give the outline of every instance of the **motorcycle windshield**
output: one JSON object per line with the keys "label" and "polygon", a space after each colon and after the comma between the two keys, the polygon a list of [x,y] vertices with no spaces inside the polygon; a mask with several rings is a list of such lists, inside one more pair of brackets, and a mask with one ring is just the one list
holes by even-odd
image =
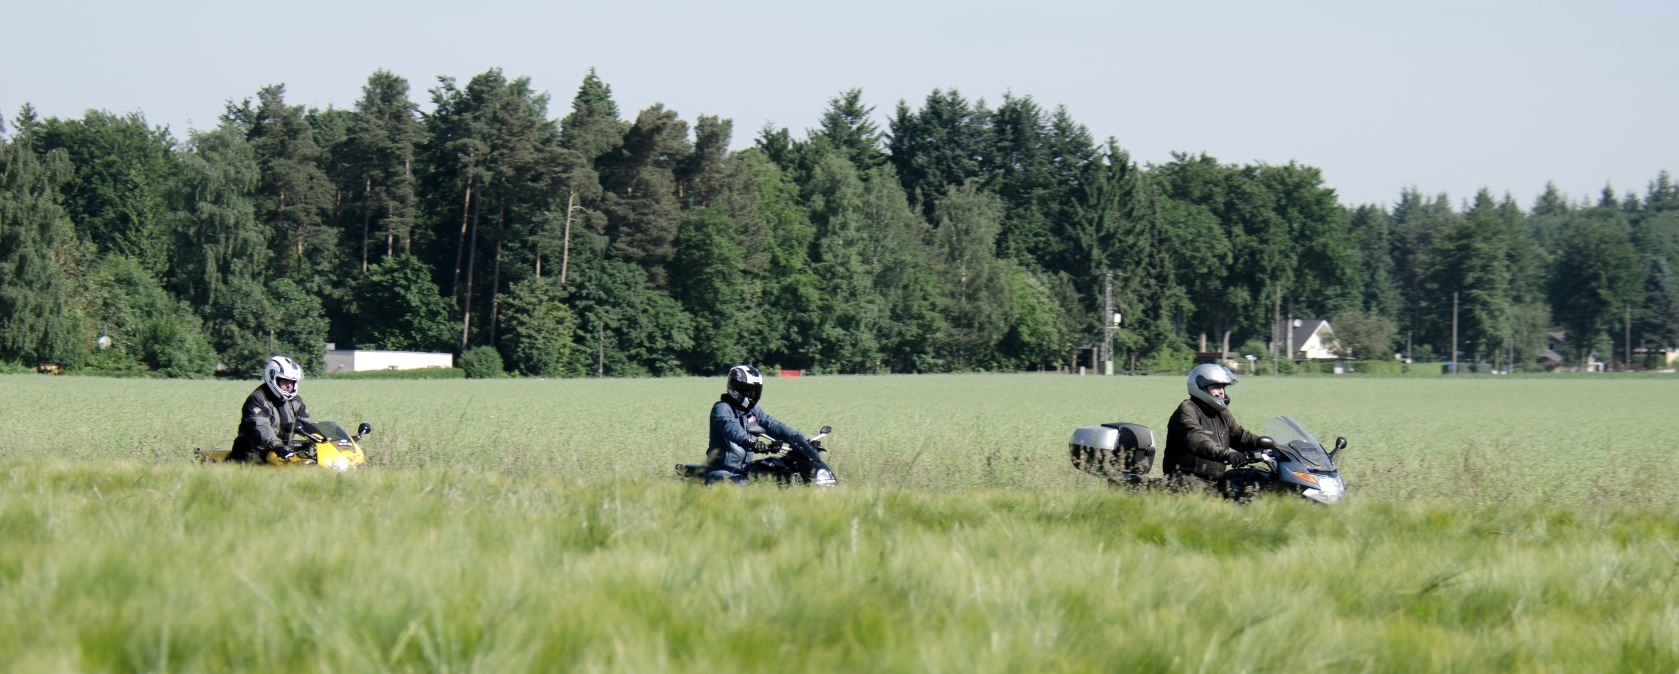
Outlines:
{"label": "motorcycle windshield", "polygon": [[1272,437],[1276,443],[1277,449],[1296,459],[1310,470],[1325,471],[1335,471],[1336,467],[1321,443],[1314,436],[1295,420],[1285,415],[1266,420],[1262,425],[1260,434]]}
{"label": "motorcycle windshield", "polygon": [[347,442],[350,438],[348,432],[335,422],[329,421],[317,421],[312,424],[306,423],[301,424],[304,431],[322,436],[333,442],[343,441]]}

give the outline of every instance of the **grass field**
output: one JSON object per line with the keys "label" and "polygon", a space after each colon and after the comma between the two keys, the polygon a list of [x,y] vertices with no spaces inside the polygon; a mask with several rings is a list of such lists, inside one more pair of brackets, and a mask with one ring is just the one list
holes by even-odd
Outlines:
{"label": "grass field", "polygon": [[196,465],[190,448],[227,445],[250,383],[0,376],[0,670],[25,671],[1583,671],[1679,671],[1679,432],[1673,376],[1428,379],[1252,376],[1233,389],[1237,418],[1253,427],[1269,415],[1290,414],[1326,440],[1345,434],[1348,501],[1330,508],[1275,498],[1240,507],[1202,496],[1117,491],[1069,468],[1065,440],[1076,425],[1123,420],[1163,428],[1184,391],[1182,378],[995,375],[771,379],[765,407],[806,432],[828,422],[839,490],[698,488],[668,478],[673,463],[698,460],[718,380],[308,380],[302,389],[314,417],[376,426],[367,443],[372,469],[351,475]]}

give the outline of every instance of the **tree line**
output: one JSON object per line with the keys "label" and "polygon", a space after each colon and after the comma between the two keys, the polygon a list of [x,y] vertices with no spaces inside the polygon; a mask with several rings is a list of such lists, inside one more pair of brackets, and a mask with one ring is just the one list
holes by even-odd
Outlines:
{"label": "tree line", "polygon": [[[803,135],[766,124],[749,147],[732,151],[732,121],[702,114],[690,122],[658,103],[626,119],[605,83],[590,69],[562,117],[529,81],[491,69],[464,83],[440,77],[423,112],[402,76],[374,72],[351,110],[290,104],[280,84],[228,105],[217,126],[179,139],[135,113],[88,112],[80,119],[40,118],[26,105],[0,137],[0,364],[174,376],[250,375],[270,353],[287,353],[318,369],[328,342],[347,348],[494,353],[509,371],[535,376],[630,376],[719,373],[733,361],[832,373],[995,371],[1067,368],[1107,351],[1122,369],[1183,369],[1206,342],[1221,350],[1274,355],[1280,326],[1291,317],[1329,318],[1349,358],[1458,358],[1518,369],[1539,367],[1552,332],[1565,332],[1568,361],[1627,357],[1625,346],[1672,348],[1679,340],[1679,188],[1664,171],[1644,191],[1573,202],[1550,185],[1528,208],[1484,190],[1462,203],[1404,188],[1393,207],[1343,204],[1310,165],[1226,164],[1204,154],[1177,154],[1164,165],[1139,165],[1113,137],[1100,142],[1064,108],[1009,94],[995,106],[938,88],[916,107],[900,100],[880,128],[860,89],[841,91]],[[1112,331],[1110,309],[1125,319]]]}

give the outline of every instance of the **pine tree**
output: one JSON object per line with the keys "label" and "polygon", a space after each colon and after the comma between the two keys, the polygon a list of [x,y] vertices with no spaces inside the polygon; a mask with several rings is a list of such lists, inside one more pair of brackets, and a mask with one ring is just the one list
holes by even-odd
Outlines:
{"label": "pine tree", "polygon": [[1646,272],[1643,288],[1643,297],[1631,327],[1638,343],[1647,346],[1669,349],[1679,348],[1679,276],[1664,258],[1647,254],[1644,259]]}
{"label": "pine tree", "polygon": [[425,120],[430,136],[423,152],[432,164],[424,181],[438,194],[449,193],[450,199],[434,199],[432,209],[448,214],[439,231],[440,245],[433,255],[451,270],[448,289],[456,304],[459,320],[458,349],[476,342],[495,342],[499,293],[506,286],[536,272],[540,246],[556,219],[555,210],[566,208],[565,169],[557,126],[546,118],[547,96],[535,92],[526,78],[507,79],[494,68],[473,78],[463,90],[446,79],[432,93],[437,110]]}
{"label": "pine tree", "polygon": [[935,200],[953,186],[960,186],[969,180],[983,178],[981,159],[987,152],[991,114],[982,103],[971,103],[955,89],[946,90],[936,89],[927,97],[920,112],[911,111],[902,101],[889,125],[889,148],[891,161],[912,204],[919,204],[924,215],[931,217]]}
{"label": "pine tree", "polygon": [[1499,365],[1511,332],[1510,315],[1512,308],[1511,273],[1509,265],[1510,232],[1506,227],[1489,192],[1484,189],[1477,194],[1473,207],[1440,242],[1430,270],[1431,286],[1456,297],[1457,344],[1474,363],[1485,359]]}
{"label": "pine tree", "polygon": [[692,350],[685,355],[684,364],[688,372],[712,372],[726,369],[729,364],[755,359],[756,354],[743,352],[739,337],[743,325],[763,319],[745,305],[743,290],[742,254],[737,244],[735,223],[717,209],[698,209],[690,212],[676,240],[676,254],[672,262],[671,294],[694,319],[699,329],[695,332]]}
{"label": "pine tree", "polygon": [[816,295],[820,309],[816,314],[817,322],[810,330],[811,351],[815,353],[812,368],[826,372],[865,373],[878,371],[884,366],[879,333],[886,318],[886,310],[874,287],[874,269],[868,264],[868,222],[865,216],[864,184],[849,161],[836,154],[825,152],[818,161],[806,188],[811,220],[816,231],[812,260],[819,283]]}
{"label": "pine tree", "polygon": [[1631,304],[1640,299],[1641,281],[1647,276],[1617,208],[1601,206],[1581,213],[1568,222],[1551,273],[1551,302],[1559,322],[1567,331],[1575,362],[1581,362],[1595,349],[1601,356],[1609,356],[1607,335]]}
{"label": "pine tree", "polygon": [[862,249],[863,263],[885,319],[875,330],[884,370],[895,372],[943,371],[949,367],[942,345],[947,329],[945,298],[929,247],[929,228],[918,212],[911,208],[891,166],[883,165],[865,173],[861,205],[864,225]]}
{"label": "pine tree", "polygon": [[996,241],[1002,220],[1003,204],[995,195],[979,191],[973,182],[958,188],[952,188],[939,202],[932,246],[946,290],[946,314],[949,324],[944,341],[945,354],[951,368],[958,370],[984,369],[989,363],[991,354],[1006,332],[1011,312],[1008,265],[996,257]]}
{"label": "pine tree", "polygon": [[334,189],[321,164],[322,152],[315,142],[302,106],[288,105],[284,99],[284,85],[271,85],[260,89],[255,107],[247,100],[241,108],[230,108],[228,114],[245,134],[260,168],[255,202],[257,219],[269,230],[269,240],[278,254],[273,259],[278,277],[287,278],[313,294],[330,296],[346,286],[340,278],[342,250],[340,234],[327,220],[332,209]]}
{"label": "pine tree", "polygon": [[999,256],[1035,267],[1052,257],[1057,246],[1050,228],[1058,205],[1064,203],[1066,195],[1060,188],[1053,166],[1060,159],[1054,153],[1058,148],[1051,143],[1052,131],[1040,108],[1030,97],[1006,97],[993,118],[990,181],[996,194],[1003,199],[1007,209],[998,240]]}
{"label": "pine tree", "polygon": [[68,214],[61,205],[61,187],[73,174],[66,151],[56,150],[39,157],[33,149],[35,126],[32,109],[26,107],[17,125],[20,130],[9,142],[0,143],[0,359],[31,365],[50,365],[68,368],[79,367],[86,354],[80,311],[73,302],[74,280],[66,265],[80,256]]}
{"label": "pine tree", "polygon": [[377,259],[411,251],[417,211],[414,163],[422,132],[417,105],[408,98],[409,85],[405,79],[380,69],[370,76],[356,105],[354,123],[345,150],[347,156],[343,162],[352,170],[345,181],[357,215],[353,240],[359,241],[360,266],[364,273]]}
{"label": "pine tree", "polygon": [[673,245],[681,218],[676,169],[694,151],[687,138],[687,124],[679,119],[676,112],[655,104],[642,112],[625,135],[623,147],[600,161],[601,181],[605,194],[601,207],[608,220],[607,233],[616,252],[643,266],[656,286],[663,287],[667,284],[666,266],[675,254]]}
{"label": "pine tree", "polygon": [[597,76],[595,69],[591,68],[581,84],[577,93],[573,99],[571,112],[560,121],[561,135],[560,142],[564,147],[575,152],[588,164],[592,164],[622,146],[627,125],[620,120],[618,107],[612,96],[610,87]]}
{"label": "pine tree", "polygon": [[828,107],[821,116],[818,129],[812,130],[806,135],[814,142],[822,143],[848,160],[860,171],[867,172],[884,165],[889,160],[884,150],[884,135],[871,118],[874,108],[862,104],[862,89],[852,87],[829,101]]}

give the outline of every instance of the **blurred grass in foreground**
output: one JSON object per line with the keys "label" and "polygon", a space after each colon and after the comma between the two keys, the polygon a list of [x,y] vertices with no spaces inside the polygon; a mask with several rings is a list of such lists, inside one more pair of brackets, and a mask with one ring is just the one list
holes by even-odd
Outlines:
{"label": "blurred grass in foreground", "polygon": [[698,487],[661,479],[570,481],[429,469],[339,475],[310,471],[26,459],[7,463],[0,487],[0,661],[15,671],[1187,671],[1670,671],[1679,666],[1679,616],[1673,608],[1679,528],[1672,514],[1623,509],[1461,507],[1438,503],[1357,503],[1331,509],[1278,498],[1240,507],[1198,496],[1095,490],[919,492],[858,485],[836,490]]}

